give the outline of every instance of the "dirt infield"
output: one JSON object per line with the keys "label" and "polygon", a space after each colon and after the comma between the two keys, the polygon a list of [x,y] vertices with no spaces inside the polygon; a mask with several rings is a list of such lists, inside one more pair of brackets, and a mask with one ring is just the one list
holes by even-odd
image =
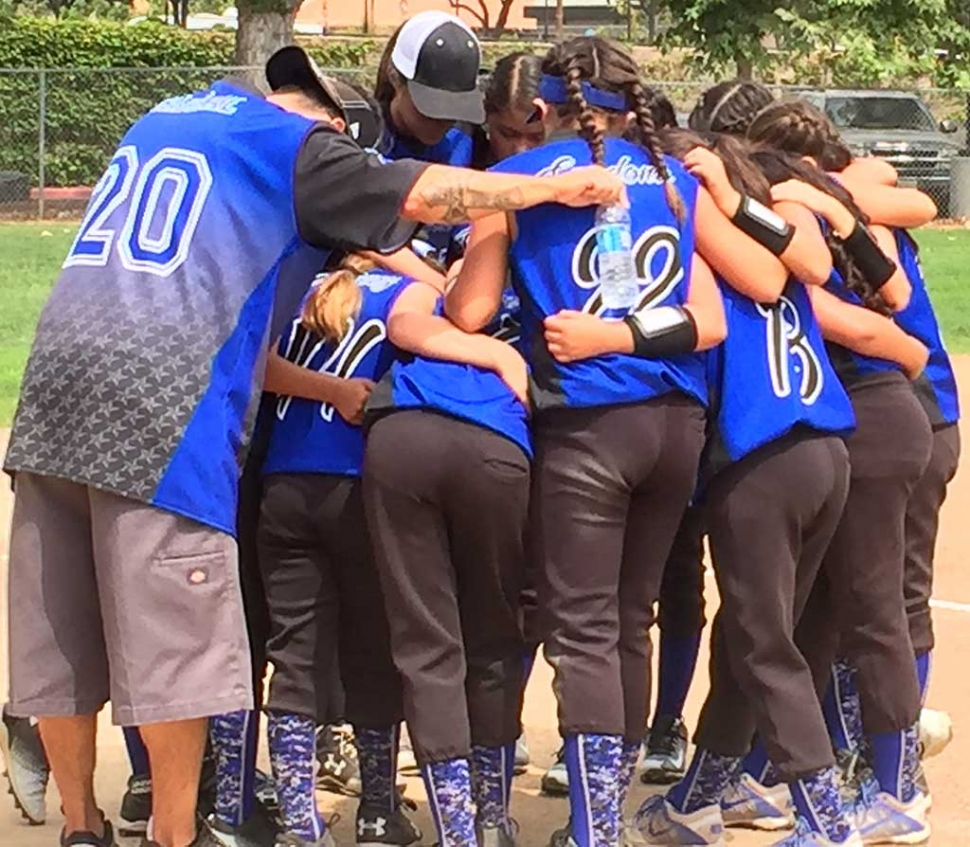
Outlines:
{"label": "dirt infield", "polygon": [[[950,711],[956,730],[955,740],[942,756],[925,763],[934,798],[932,821],[934,826],[933,847],[962,847],[970,841],[970,704],[970,574],[966,563],[970,550],[970,471],[963,471],[954,482],[943,513],[942,530],[937,553],[936,613],[937,643],[929,701],[932,707]],[[568,813],[566,801],[541,797],[538,784],[543,768],[551,763],[558,743],[554,700],[550,688],[551,671],[541,662],[533,675],[526,701],[524,720],[534,763],[527,774],[516,781],[512,813],[522,827],[518,841],[521,847],[539,847],[546,844],[551,831],[565,822]],[[100,800],[110,816],[116,816],[128,773],[121,733],[103,718],[100,736],[98,787]],[[45,827],[31,828],[21,823],[9,800],[0,793],[0,846],[5,847],[39,847],[57,844],[60,821],[56,791],[48,799],[49,822]],[[340,813],[335,831],[339,845],[354,844],[353,824],[355,807],[352,801],[322,793],[321,798],[326,814]],[[5,481],[0,487],[0,570],[5,573],[11,497]],[[434,835],[419,781],[411,779],[407,794],[420,801],[419,824],[425,833],[424,844],[432,844]],[[694,721],[706,688],[706,650],[688,704],[689,721]],[[728,835],[728,843],[740,847],[758,847],[772,843],[779,837],[735,832]],[[962,356],[955,361],[963,391],[964,408],[970,410],[970,356]],[[6,691],[6,602],[4,594],[0,606],[0,640],[4,646],[0,668],[0,691]],[[636,787],[629,810],[645,796],[647,789]],[[712,579],[708,583],[711,601],[716,595]],[[0,452],[5,445],[6,433],[0,430]],[[0,580],[0,594],[4,593],[7,579]]]}

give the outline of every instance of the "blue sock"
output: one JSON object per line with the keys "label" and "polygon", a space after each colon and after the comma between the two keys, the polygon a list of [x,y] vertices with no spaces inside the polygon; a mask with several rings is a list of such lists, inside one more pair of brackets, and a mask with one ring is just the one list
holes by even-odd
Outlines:
{"label": "blue sock", "polygon": [[622,740],[620,736],[597,734],[576,734],[565,737],[565,759],[569,780],[570,818],[573,839],[578,847],[612,847],[619,843],[621,815],[619,806],[622,765]]}
{"label": "blue sock", "polygon": [[477,838],[475,830],[475,813],[472,795],[469,759],[460,758],[422,766],[421,771],[428,797],[429,805],[438,836],[439,847],[477,847]]}
{"label": "blue sock", "polygon": [[794,804],[798,814],[814,832],[820,833],[830,840],[839,843],[844,842],[851,832],[851,828],[842,799],[839,786],[839,775],[835,767],[829,767],[813,774],[794,781],[789,784]]}
{"label": "blue sock", "polygon": [[276,784],[284,830],[308,841],[316,841],[325,833],[326,827],[317,807],[315,793],[316,736],[314,719],[308,717],[284,712],[270,711],[268,715],[268,738],[271,763]]}
{"label": "blue sock", "polygon": [[362,802],[379,808],[392,815],[397,807],[396,768],[400,724],[381,729],[355,727],[355,738],[358,755],[362,788]]}
{"label": "blue sock", "polygon": [[884,733],[876,733],[868,735],[871,752],[871,764],[881,790],[900,800],[906,801],[912,797],[905,798],[905,771],[906,731]]}
{"label": "blue sock", "polygon": [[523,690],[527,685],[529,680],[537,657],[537,648],[525,652],[523,659]]}
{"label": "blue sock", "polygon": [[855,680],[855,672],[847,662],[840,659],[833,665],[829,686],[823,700],[823,714],[835,749],[858,753],[862,746],[863,736],[861,705]]}
{"label": "blue sock", "polygon": [[758,782],[763,785],[768,785],[767,781],[769,777],[771,770],[770,760],[766,748],[759,738],[757,738],[750,752],[744,759],[742,765],[743,771],[748,774]]}
{"label": "blue sock", "polygon": [[123,727],[123,733],[130,764],[132,776],[147,776],[151,773],[147,749],[143,743],[138,727]]}
{"label": "blue sock", "polygon": [[666,798],[679,812],[686,814],[691,813],[703,807],[719,803],[727,787],[740,771],[743,762],[740,758],[721,756],[697,747],[685,777],[668,791]]}
{"label": "blue sock", "polygon": [[472,746],[471,771],[473,796],[477,811],[477,823],[484,828],[503,828],[510,831],[508,808],[511,785],[511,778],[514,768],[515,743],[499,747]]}
{"label": "blue sock", "polygon": [[679,718],[683,713],[684,707],[698,659],[701,637],[701,633],[689,636],[673,636],[661,632],[660,644],[659,679],[658,694],[654,720],[661,715]]}
{"label": "blue sock", "polygon": [[216,763],[216,788],[215,813],[220,820],[233,826],[241,826],[252,813],[254,798],[256,743],[258,727],[258,716],[255,712],[241,710],[212,717],[210,721],[210,739]]}
{"label": "blue sock", "polygon": [[932,655],[931,650],[921,654],[915,658],[916,669],[920,695],[920,700],[921,706],[925,704],[930,678],[931,668],[932,662],[931,657]]}
{"label": "blue sock", "polygon": [[638,739],[633,741],[624,739],[622,742],[620,780],[618,801],[621,815],[634,777],[642,745],[642,741]]}

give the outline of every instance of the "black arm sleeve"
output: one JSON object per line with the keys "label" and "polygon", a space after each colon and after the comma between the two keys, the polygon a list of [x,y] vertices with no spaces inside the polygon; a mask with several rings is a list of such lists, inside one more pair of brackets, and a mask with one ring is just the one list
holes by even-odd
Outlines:
{"label": "black arm sleeve", "polygon": [[297,158],[294,185],[294,200],[297,225],[302,239],[315,246],[348,250],[365,249],[386,253],[399,249],[409,241],[419,224],[399,218],[402,206],[412,187],[427,165],[421,162],[404,160],[384,164],[377,156],[364,152],[349,138],[322,124],[307,136]]}

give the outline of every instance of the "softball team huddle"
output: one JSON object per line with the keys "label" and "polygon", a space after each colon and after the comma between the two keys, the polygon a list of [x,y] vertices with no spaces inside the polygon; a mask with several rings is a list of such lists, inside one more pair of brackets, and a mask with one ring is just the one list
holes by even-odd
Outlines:
{"label": "softball team huddle", "polygon": [[[240,493],[240,550],[256,681],[272,666],[264,710],[279,813],[273,828],[254,826],[256,711],[213,717],[214,803],[208,826],[222,844],[331,845],[315,796],[318,727],[346,720],[353,728],[361,781],[356,843],[371,847],[419,842],[396,778],[401,725],[406,723],[441,847],[513,845],[517,831],[510,803],[524,687],[539,646],[553,667],[565,772],[548,783],[569,793],[568,822],[550,837],[554,847],[723,844],[725,826],[777,829],[783,847],[924,843],[930,836],[930,792],[922,773],[917,728],[934,643],[929,608],[938,513],[959,457],[957,390],[909,229],[935,217],[932,201],[897,182],[885,162],[854,159],[822,112],[799,100],[778,102],[754,83],[725,83],[706,92],[682,130],[667,100],[641,82],[635,60],[605,39],[582,36],[540,57],[517,53],[498,62],[480,106],[456,99],[448,110],[423,104],[406,47],[446,23],[479,54],[473,34],[454,18],[427,12],[408,21],[388,45],[375,94],[385,127],[373,141],[386,158],[409,158],[520,175],[554,175],[593,163],[611,169],[626,185],[640,295],[629,315],[611,313],[598,290],[595,210],[547,204],[478,219],[468,228],[430,227],[410,247],[386,257],[360,252],[333,254],[270,355],[256,438]],[[720,598],[711,636],[710,685],[685,770],[683,708],[704,629],[703,540],[707,536]],[[643,780],[674,783],[624,820],[624,802],[646,745]],[[650,640],[659,600],[660,691],[652,718]],[[469,75],[467,61],[441,74]]]}

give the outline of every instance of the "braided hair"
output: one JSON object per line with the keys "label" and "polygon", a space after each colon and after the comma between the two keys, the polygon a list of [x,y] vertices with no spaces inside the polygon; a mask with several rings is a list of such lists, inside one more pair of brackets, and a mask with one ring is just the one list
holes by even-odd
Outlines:
{"label": "braided hair", "polygon": [[775,101],[770,89],[759,83],[742,80],[736,80],[718,84],[706,90],[691,113],[688,122],[690,128],[699,131],[710,131],[735,135],[744,135],[751,123],[759,113]]}
{"label": "braided hair", "polygon": [[749,139],[801,156],[812,156],[822,170],[837,172],[848,166],[853,157],[850,149],[840,137],[836,128],[824,112],[806,101],[797,100],[777,103],[763,110],[751,124],[747,132]]}
{"label": "braided hair", "polygon": [[586,100],[582,85],[585,81],[605,91],[621,94],[625,96],[628,109],[634,113],[639,134],[637,141],[646,151],[652,164],[663,181],[668,206],[680,222],[684,221],[686,213],[683,200],[673,181],[658,140],[651,108],[651,97],[640,81],[638,66],[631,56],[609,41],[596,36],[582,36],[553,47],[542,61],[543,74],[564,78],[570,102],[559,108],[560,116],[571,115],[578,121],[580,135],[589,145],[593,160],[597,164],[605,164],[605,148],[604,135],[596,121],[596,111]]}
{"label": "braided hair", "polygon": [[[771,185],[793,179],[800,180],[832,196],[844,206],[862,223],[868,223],[868,217],[857,206],[848,191],[822,171],[790,153],[762,146],[751,153],[752,162],[757,166]],[[885,316],[891,316],[893,312],[879,292],[873,288],[830,228],[824,226],[823,231],[825,240],[832,255],[834,265],[849,290],[858,296],[867,308]]]}

